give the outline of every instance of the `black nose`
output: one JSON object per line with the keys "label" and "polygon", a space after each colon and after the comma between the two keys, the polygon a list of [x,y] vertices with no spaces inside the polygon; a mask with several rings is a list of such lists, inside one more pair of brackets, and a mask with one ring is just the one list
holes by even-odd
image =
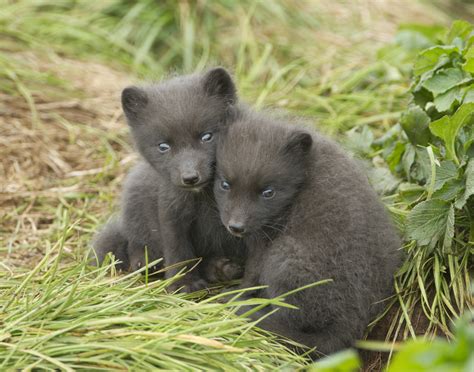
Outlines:
{"label": "black nose", "polygon": [[182,176],[182,181],[184,185],[193,185],[197,184],[200,180],[200,178],[198,174],[194,174],[192,175],[188,175]]}
{"label": "black nose", "polygon": [[228,227],[231,232],[237,234],[243,234],[245,231],[244,225],[240,223],[231,223],[233,224],[229,224]]}

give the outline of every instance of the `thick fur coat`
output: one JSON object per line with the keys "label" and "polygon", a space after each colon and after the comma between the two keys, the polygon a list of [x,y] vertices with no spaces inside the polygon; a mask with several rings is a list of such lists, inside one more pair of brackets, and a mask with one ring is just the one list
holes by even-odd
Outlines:
{"label": "thick fur coat", "polygon": [[[248,253],[242,287],[269,286],[252,296],[271,298],[308,284],[325,279],[333,279],[329,283],[304,290],[288,297],[287,301],[300,309],[281,308],[259,324],[264,328],[273,331],[310,347],[316,347],[318,353],[328,354],[351,346],[356,339],[361,338],[368,323],[381,308],[379,302],[391,295],[393,275],[400,263],[400,241],[384,208],[356,163],[343,152],[334,142],[311,130],[268,115],[244,110],[225,136],[219,140],[217,151],[217,166],[214,190],[222,222],[231,234],[241,237],[247,245]],[[258,319],[265,311],[259,311],[251,316]]]}
{"label": "thick fur coat", "polygon": [[[212,192],[216,143],[231,122],[237,99],[234,83],[228,73],[223,68],[215,68],[203,74],[181,76],[157,85],[126,88],[122,94],[122,105],[137,148],[144,160],[131,170],[126,180],[122,198],[122,211],[118,218],[109,222],[96,238],[93,244],[100,262],[108,252],[112,252],[123,262],[122,268],[136,270],[145,264],[145,247],[148,255],[148,262],[164,256],[164,265],[169,266],[201,257],[242,256],[244,252],[242,241],[228,234],[220,222]],[[186,292],[206,288],[205,265],[200,265],[198,269],[188,273],[182,281],[176,283],[174,287],[183,287]],[[239,274],[238,266],[226,260],[221,260],[221,271],[228,273],[231,279]],[[167,276],[173,276],[182,266],[165,271]]]}

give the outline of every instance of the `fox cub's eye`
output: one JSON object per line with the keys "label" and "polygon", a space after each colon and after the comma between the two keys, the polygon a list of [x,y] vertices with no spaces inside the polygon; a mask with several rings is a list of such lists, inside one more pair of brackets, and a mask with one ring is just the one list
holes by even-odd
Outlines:
{"label": "fox cub's eye", "polygon": [[220,188],[225,191],[231,190],[230,189],[230,185],[226,180],[225,182],[224,180],[220,182]]}
{"label": "fox cub's eye", "polygon": [[201,134],[201,141],[204,142],[208,142],[212,141],[213,137],[213,134],[210,132],[204,132],[206,133]]}
{"label": "fox cub's eye", "polygon": [[168,151],[171,148],[169,144],[164,142],[162,144],[161,142],[158,146],[159,151],[163,153]]}
{"label": "fox cub's eye", "polygon": [[267,187],[269,188],[264,189],[261,194],[265,199],[270,199],[274,197],[275,193],[274,189],[271,188],[271,187]]}

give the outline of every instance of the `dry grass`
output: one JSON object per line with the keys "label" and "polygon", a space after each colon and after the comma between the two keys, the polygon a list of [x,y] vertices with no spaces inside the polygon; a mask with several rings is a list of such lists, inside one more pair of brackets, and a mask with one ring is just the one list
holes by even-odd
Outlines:
{"label": "dry grass", "polygon": [[[11,78],[23,96],[0,90],[0,235],[1,254],[10,260],[26,256],[25,263],[32,260],[32,255],[42,252],[42,239],[54,232],[58,206],[73,206],[90,214],[91,220],[108,214],[113,202],[110,197],[117,194],[119,185],[133,157],[119,105],[119,91],[133,79],[128,74],[100,63],[68,58],[48,50],[8,48],[2,51],[9,60],[20,64],[24,70],[36,72],[32,79]],[[273,19],[262,19],[257,12],[248,26],[244,26],[249,16],[240,7],[238,17],[230,12],[224,13],[220,22],[226,25],[216,44],[238,44],[246,40],[258,40],[260,45],[270,45],[278,56],[305,60],[299,63],[305,70],[298,71],[289,82],[288,89],[300,97],[292,101],[287,92],[270,88],[268,96],[261,98],[264,103],[275,103],[295,109],[312,104],[304,96],[307,89],[302,89],[306,80],[319,82],[318,89],[328,83],[342,84],[342,79],[333,79],[337,74],[342,77],[371,62],[378,47],[390,41],[399,23],[443,21],[443,16],[434,12],[428,13],[425,6],[412,1],[323,1],[316,4],[309,1],[291,1],[295,18],[285,19],[284,9],[275,7],[277,26]],[[246,62],[237,73],[244,95],[251,99],[260,96],[263,87],[268,87],[275,68],[267,65],[260,85],[251,79]],[[251,43],[247,42],[246,61],[250,64],[260,51],[250,49]],[[229,66],[235,66],[235,56],[230,52],[220,58]],[[279,30],[278,24],[286,27]]]}
{"label": "dry grass", "polygon": [[[87,200],[82,196],[99,195],[105,187],[113,190],[123,177],[124,169],[117,169],[133,160],[135,156],[128,142],[126,128],[123,123],[118,94],[131,80],[125,73],[113,70],[103,65],[64,58],[56,55],[51,58],[45,57],[42,53],[26,52],[10,55],[22,62],[25,66],[42,74],[50,74],[63,81],[59,84],[45,85],[31,90],[31,104],[22,96],[0,93],[0,159],[0,190],[2,253],[7,254],[8,260],[26,257],[25,261],[36,262],[31,256],[42,253],[41,240],[54,231],[57,208],[68,199],[80,205]],[[117,181],[109,183],[112,178]],[[112,176],[111,171],[117,172]]]}

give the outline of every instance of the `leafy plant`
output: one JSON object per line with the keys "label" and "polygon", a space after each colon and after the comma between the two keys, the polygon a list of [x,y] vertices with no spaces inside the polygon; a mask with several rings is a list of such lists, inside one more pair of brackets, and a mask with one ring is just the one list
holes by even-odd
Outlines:
{"label": "leafy plant", "polygon": [[456,21],[438,44],[422,50],[415,59],[412,83],[410,89],[412,99],[408,108],[401,116],[399,123],[379,139],[369,142],[373,159],[384,162],[398,181],[398,185],[389,198],[390,209],[405,232],[406,244],[406,260],[396,280],[397,296],[400,307],[390,330],[393,337],[397,337],[405,323],[404,336],[415,336],[419,331],[412,324],[411,319],[414,312],[421,307],[429,322],[428,326],[420,331],[435,333],[440,330],[451,337],[448,324],[472,305],[469,271],[472,265],[474,235],[474,103],[474,32],[472,24],[462,21]]}
{"label": "leafy plant", "polygon": [[426,340],[411,340],[404,344],[394,358],[387,371],[387,372],[424,371],[428,372],[437,371],[459,372],[464,371],[472,371],[474,367],[474,327],[468,316],[457,322],[455,333],[455,341],[451,343],[444,339],[436,339],[430,342]]}

